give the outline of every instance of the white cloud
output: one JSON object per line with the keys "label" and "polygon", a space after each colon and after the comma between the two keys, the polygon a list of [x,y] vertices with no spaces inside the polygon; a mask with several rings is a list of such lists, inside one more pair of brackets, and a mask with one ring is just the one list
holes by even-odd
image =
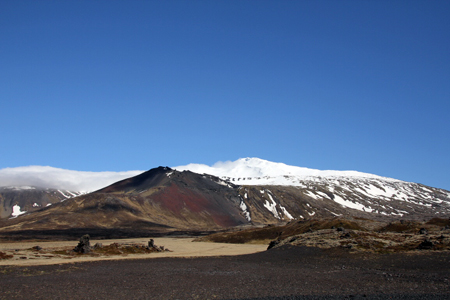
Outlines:
{"label": "white cloud", "polygon": [[144,171],[105,172],[89,172],[68,170],[46,166],[23,166],[25,167],[8,168],[0,169],[0,186],[33,186],[60,189],[64,189],[74,191],[87,192],[94,191],[126,178],[138,175]]}

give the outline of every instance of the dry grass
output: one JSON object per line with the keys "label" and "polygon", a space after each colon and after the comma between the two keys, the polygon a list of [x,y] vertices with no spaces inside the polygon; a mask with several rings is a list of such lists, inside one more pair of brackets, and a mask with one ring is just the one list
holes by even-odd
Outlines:
{"label": "dry grass", "polygon": [[[193,257],[212,256],[237,255],[248,254],[263,251],[267,248],[267,244],[227,244],[205,243],[200,242],[192,243],[193,238],[184,238],[167,237],[163,238],[154,238],[155,244],[159,246],[163,245],[172,251],[149,252],[142,249],[148,242],[149,238],[118,239],[112,240],[91,240],[91,245],[98,242],[104,244],[105,246],[88,254],[76,254],[72,252],[78,241],[34,242],[0,243],[0,251],[13,256],[12,258],[0,260],[0,265],[19,265],[23,266],[32,265],[45,265],[103,260],[132,259],[146,259],[164,257]],[[42,246],[41,250],[37,251],[32,248],[37,245]]]}
{"label": "dry grass", "polygon": [[[271,226],[231,232],[221,232],[197,239],[199,241],[219,242],[224,243],[271,244],[276,247],[282,246],[287,244],[303,246],[325,248],[342,247],[356,251],[367,251],[381,253],[385,253],[422,250],[432,250],[443,251],[450,250],[450,230],[443,228],[449,221],[435,218],[427,222],[407,221],[403,220],[389,223],[379,223],[370,220],[358,219],[330,218],[332,219],[314,219],[291,222],[282,226]],[[426,229],[427,234],[421,234],[421,229]]]}
{"label": "dry grass", "polygon": [[450,231],[443,234],[408,234],[393,232],[370,232],[355,230],[350,230],[340,231],[328,229],[324,229],[316,231],[293,236],[283,240],[278,240],[274,242],[274,246],[278,247],[289,244],[293,245],[324,248],[342,247],[347,248],[353,251],[368,251],[378,253],[389,253],[409,251],[429,250],[442,251],[450,250]]}
{"label": "dry grass", "polygon": [[238,244],[251,243],[265,243],[268,241],[276,239],[284,239],[296,235],[324,229],[339,228],[357,230],[367,230],[356,221],[339,218],[333,218],[331,219],[316,219],[293,221],[283,226],[268,225],[262,228],[254,228],[245,230],[226,232],[220,232],[196,239],[196,241],[204,241],[222,243],[234,243]]}
{"label": "dry grass", "polygon": [[9,255],[3,252],[0,252],[0,260],[3,259],[9,259],[13,257],[13,255]]}
{"label": "dry grass", "polygon": [[450,227],[450,219],[437,218],[433,218],[426,222],[427,225],[433,225],[442,227],[446,227],[446,226]]}

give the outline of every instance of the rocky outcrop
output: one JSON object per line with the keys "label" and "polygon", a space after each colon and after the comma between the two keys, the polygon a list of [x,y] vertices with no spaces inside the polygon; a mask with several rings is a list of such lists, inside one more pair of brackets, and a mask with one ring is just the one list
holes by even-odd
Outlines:
{"label": "rocky outcrop", "polygon": [[81,253],[87,253],[91,252],[90,239],[89,233],[81,237],[79,242],[77,246],[73,249],[74,252]]}

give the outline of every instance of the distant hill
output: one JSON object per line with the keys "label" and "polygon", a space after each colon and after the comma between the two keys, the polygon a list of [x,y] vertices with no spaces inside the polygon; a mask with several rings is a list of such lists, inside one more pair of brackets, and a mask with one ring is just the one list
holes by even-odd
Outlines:
{"label": "distant hill", "polygon": [[16,217],[27,212],[33,212],[40,209],[76,196],[78,196],[82,193],[72,191],[27,186],[10,186],[8,187],[0,187],[0,218],[5,218]]}

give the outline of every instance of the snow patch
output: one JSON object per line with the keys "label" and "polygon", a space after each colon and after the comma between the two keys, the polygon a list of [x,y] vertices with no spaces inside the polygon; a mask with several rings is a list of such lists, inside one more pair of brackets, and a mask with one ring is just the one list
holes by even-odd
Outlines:
{"label": "snow patch", "polygon": [[276,208],[277,203],[274,200],[271,194],[270,195],[270,191],[268,191],[267,194],[270,200],[270,202],[267,200],[265,200],[264,207],[265,207],[273,214],[275,218],[280,219],[280,217]]}
{"label": "snow patch", "polygon": [[247,207],[245,203],[241,199],[240,206],[241,210],[243,211],[244,215],[247,220],[248,221],[250,222],[251,221],[250,212],[249,212]]}
{"label": "snow patch", "polygon": [[291,220],[295,218],[286,210],[286,208],[280,205],[280,208],[285,216],[289,219]]}
{"label": "snow patch", "polygon": [[335,195],[334,200],[336,202],[342,205],[342,206],[358,210],[363,211],[365,211],[365,209],[369,210],[370,209],[359,203],[355,203],[351,201],[346,200],[341,197],[337,195]]}
{"label": "snow patch", "polygon": [[26,211],[21,211],[21,207],[17,204],[13,206],[13,211],[11,215],[14,218],[26,213]]}
{"label": "snow patch", "polygon": [[70,194],[65,194],[63,191],[59,190],[57,191],[66,198],[71,198]]}
{"label": "snow patch", "polygon": [[305,192],[305,196],[306,195],[312,198],[317,200],[321,199],[319,196],[308,190],[308,191]]}
{"label": "snow patch", "polygon": [[341,216],[341,214],[338,214],[333,212],[326,208],[324,209],[326,210],[335,216]]}

